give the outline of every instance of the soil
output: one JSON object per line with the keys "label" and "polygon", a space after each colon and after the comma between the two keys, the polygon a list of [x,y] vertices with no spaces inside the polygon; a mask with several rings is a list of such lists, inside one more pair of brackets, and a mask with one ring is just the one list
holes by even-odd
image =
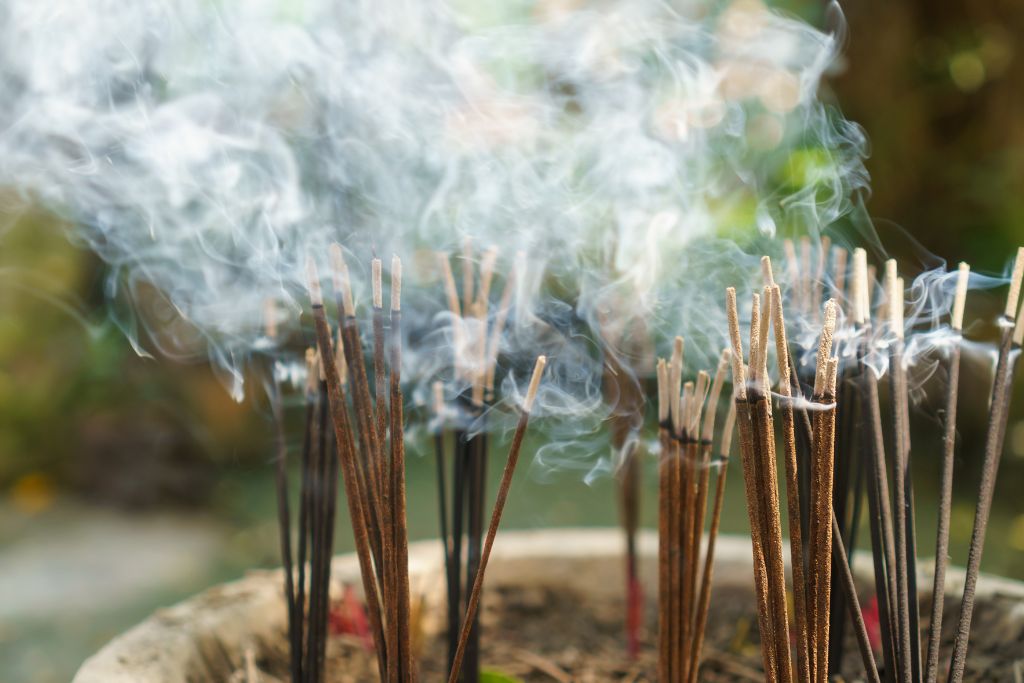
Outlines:
{"label": "soil", "polygon": [[[630,662],[623,649],[623,601],[609,597],[595,599],[561,583],[524,585],[507,583],[489,586],[485,594],[481,659],[485,670],[495,671],[530,683],[555,681],[565,683],[645,682],[655,680],[656,616],[652,597],[647,600],[647,623],[639,659]],[[752,587],[728,584],[715,587],[699,680],[711,683],[763,681]],[[1024,608],[1018,600],[996,596],[977,604],[965,682],[1024,680],[1024,636],[1020,619],[1008,616]],[[353,636],[342,634],[330,638],[326,679],[328,683],[349,683],[378,680],[373,655]],[[239,669],[229,679],[236,683],[287,681],[287,664],[284,633],[276,643],[261,643],[251,652],[249,674]],[[421,638],[420,681],[446,681],[444,669],[447,647],[443,634]],[[863,670],[851,628],[847,628],[847,645],[842,669],[848,676],[834,681],[863,681]],[[944,645],[940,662],[948,662],[958,610],[956,605],[947,603],[943,628]],[[928,604],[921,603],[923,628],[927,629]],[[254,677],[252,663],[261,671]]]}

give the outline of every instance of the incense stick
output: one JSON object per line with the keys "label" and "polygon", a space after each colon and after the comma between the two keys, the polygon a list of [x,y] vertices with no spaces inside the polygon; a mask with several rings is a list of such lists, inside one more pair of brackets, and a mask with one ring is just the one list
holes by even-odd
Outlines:
{"label": "incense stick", "polygon": [[287,447],[285,443],[282,409],[276,383],[270,391],[270,399],[276,434],[275,490],[277,502],[279,537],[284,576],[284,588],[288,618],[288,630],[291,649],[290,668],[294,681],[299,680],[301,666],[298,654],[301,650],[300,614],[293,574],[290,513],[287,490]]}
{"label": "incense stick", "polygon": [[1021,288],[1021,280],[1024,275],[1024,247],[1018,249],[1009,289],[993,387],[982,472],[968,557],[963,595],[948,680],[952,683],[961,683],[963,676],[974,605],[976,587],[987,526],[1002,449],[1008,415],[1011,381],[1017,356],[1024,336],[1024,330],[1016,310]]}
{"label": "incense stick", "polygon": [[783,412],[783,440],[785,455],[787,502],[796,627],[797,674],[800,681],[810,681],[808,626],[806,622],[806,584],[804,574],[803,545],[803,533],[800,509],[800,495],[794,414],[790,380],[789,351],[780,288],[775,284],[771,289],[773,305],[773,327],[780,380],[779,390]]}
{"label": "incense stick", "polygon": [[763,527],[761,506],[757,502],[757,484],[754,474],[754,437],[744,368],[735,289],[730,287],[726,291],[727,316],[730,340],[732,345],[731,356],[733,371],[734,400],[744,478],[751,531],[754,569],[755,589],[758,605],[758,620],[761,637],[762,660],[767,681],[773,682],[779,680],[776,667],[777,655],[774,646],[773,622],[770,617],[768,579],[763,544]]}
{"label": "incense stick", "polygon": [[936,683],[938,676],[938,661],[944,603],[946,570],[948,566],[949,529],[952,499],[953,471],[955,451],[956,422],[963,318],[970,271],[968,264],[961,262],[958,273],[953,307],[951,313],[951,328],[955,336],[952,342],[946,364],[948,377],[944,415],[943,458],[939,498],[935,561],[932,595],[932,606],[924,678],[927,683]]}
{"label": "incense stick", "polygon": [[479,602],[485,573],[513,477],[539,385],[546,363],[546,356],[538,356],[523,404],[519,420],[510,447],[505,467],[497,493],[481,556],[480,567],[472,588],[455,655],[448,679],[449,683],[456,683],[460,675],[466,644]]}
{"label": "incense stick", "polygon": [[856,593],[856,588],[848,557],[842,542],[839,527],[834,512],[832,516],[833,540],[833,547],[838,560],[836,564],[840,571],[841,585],[845,594],[847,607],[853,624],[863,664],[870,683],[881,683],[875,659],[873,654],[864,619]]}

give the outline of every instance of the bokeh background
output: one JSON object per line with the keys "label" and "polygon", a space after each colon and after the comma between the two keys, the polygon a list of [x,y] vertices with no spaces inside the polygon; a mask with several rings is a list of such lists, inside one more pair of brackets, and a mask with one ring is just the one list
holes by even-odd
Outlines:
{"label": "bokeh background", "polygon": [[[0,681],[65,682],[88,654],[157,607],[255,567],[274,566],[277,556],[270,461],[271,427],[260,404],[234,402],[208,367],[140,357],[130,348],[104,295],[104,265],[76,243],[67,227],[42,207],[27,204],[0,190]],[[849,29],[845,58],[826,86],[826,93],[871,139],[872,195],[866,204],[884,238],[908,248],[908,236],[946,262],[968,261],[978,271],[1000,273],[1024,237],[1024,7],[1014,0],[857,1],[843,5]],[[583,482],[579,472],[533,478],[524,467],[506,516],[506,527],[615,524],[616,514],[611,481]],[[1024,579],[1024,506],[1018,493],[1024,482],[1024,382],[1018,382],[983,570]],[[984,362],[966,365],[951,552],[962,562],[970,532],[989,376]],[[935,404],[925,399],[915,416],[915,466],[922,555],[931,550],[937,461]],[[433,510],[433,463],[414,453],[410,463],[410,507]],[[970,336],[990,338],[1001,295],[979,293],[969,303]],[[771,3],[821,26],[826,18],[821,2]],[[745,518],[736,476],[724,531],[744,532]],[[411,533],[419,539],[436,533],[431,515],[413,515]],[[343,551],[350,543],[342,523],[336,545]]]}

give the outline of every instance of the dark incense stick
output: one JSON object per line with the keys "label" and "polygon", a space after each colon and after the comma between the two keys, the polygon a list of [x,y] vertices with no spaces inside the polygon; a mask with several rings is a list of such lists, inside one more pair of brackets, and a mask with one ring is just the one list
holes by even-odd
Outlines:
{"label": "dark incense stick", "polygon": [[314,262],[309,260],[309,287],[318,346],[324,363],[333,424],[342,466],[343,479],[366,601],[368,615],[378,659],[379,674],[384,681],[387,676],[387,655],[382,628],[377,579],[374,569],[368,529],[369,512],[364,504],[365,496],[361,495],[357,470],[355,447],[348,418],[345,393],[339,379],[338,371],[332,351],[331,337],[323,307],[322,296]]}
{"label": "dark incense stick", "polygon": [[908,554],[909,540],[907,531],[908,513],[906,502],[909,497],[909,484],[907,477],[908,448],[904,405],[902,354],[902,291],[897,291],[896,262],[890,259],[886,264],[886,302],[890,331],[894,337],[889,344],[889,360],[890,400],[893,424],[893,444],[892,453],[894,480],[894,510],[893,531],[894,535],[897,630],[900,653],[900,680],[907,683],[915,680],[913,651],[917,649],[917,637],[911,630],[911,609],[909,587],[909,561]]}
{"label": "dark incense stick", "polygon": [[975,599],[975,594],[981,559],[1008,416],[1011,384],[1014,368],[1024,334],[1016,309],[1021,289],[1021,279],[1024,274],[1024,247],[1018,252],[1010,284],[992,392],[984,458],[966,571],[965,583],[948,679],[952,683],[962,683]]}
{"label": "dark incense stick", "polygon": [[866,262],[866,251],[856,248],[853,259],[853,300],[851,305],[854,321],[861,338],[857,354],[857,367],[860,397],[862,402],[861,417],[867,424],[860,425],[865,437],[861,441],[861,457],[867,465],[868,480],[867,485],[870,517],[869,524],[885,673],[887,681],[894,681],[896,673],[897,645],[894,639],[893,623],[895,588],[891,581],[889,572],[894,569],[895,560],[891,544],[891,515],[889,511],[880,410],[878,406],[877,379],[865,360],[870,329],[870,315],[868,270]]}
{"label": "dark incense stick", "polygon": [[961,348],[961,333],[970,267],[965,263],[960,263],[954,302],[951,317],[951,328],[956,336],[952,341],[946,365],[948,378],[944,415],[945,425],[943,441],[944,449],[940,486],[936,543],[935,566],[932,593],[932,604],[924,678],[927,683],[936,683],[938,676],[938,661],[944,603],[946,570],[948,566],[949,531],[952,497],[953,473]]}
{"label": "dark incense stick", "polygon": [[454,661],[449,674],[448,683],[456,683],[459,678],[466,645],[479,603],[485,572],[510,488],[539,384],[547,359],[541,355],[537,360],[524,401],[520,417],[510,447],[507,460],[497,492],[490,522],[484,542],[480,562],[480,567],[471,590],[466,613],[460,633]]}
{"label": "dark incense stick", "polygon": [[299,681],[301,666],[299,655],[301,648],[300,614],[301,604],[296,598],[292,560],[290,511],[287,490],[287,449],[285,441],[282,408],[277,386],[273,384],[269,392],[276,433],[275,492],[276,492],[281,554],[284,574],[284,583],[288,620],[288,630],[291,649],[290,668],[293,681]]}
{"label": "dark incense stick", "polygon": [[862,612],[856,593],[856,588],[849,560],[842,542],[839,527],[834,512],[832,516],[833,538],[833,546],[838,561],[834,564],[837,568],[848,611],[852,620],[863,664],[870,683],[881,683]]}

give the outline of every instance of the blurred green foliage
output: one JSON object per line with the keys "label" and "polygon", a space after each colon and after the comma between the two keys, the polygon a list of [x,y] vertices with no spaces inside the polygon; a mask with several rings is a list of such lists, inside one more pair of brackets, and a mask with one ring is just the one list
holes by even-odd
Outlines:
{"label": "blurred green foliage", "polygon": [[43,495],[47,487],[40,474],[52,484],[86,496],[133,505],[202,502],[211,485],[215,462],[258,447],[263,421],[248,408],[232,402],[206,365],[183,366],[137,356],[108,316],[103,294],[104,268],[92,254],[73,245],[65,226],[55,216],[7,197],[0,256],[0,476],[0,486],[7,487],[32,474],[25,487],[14,489],[28,495]]}

